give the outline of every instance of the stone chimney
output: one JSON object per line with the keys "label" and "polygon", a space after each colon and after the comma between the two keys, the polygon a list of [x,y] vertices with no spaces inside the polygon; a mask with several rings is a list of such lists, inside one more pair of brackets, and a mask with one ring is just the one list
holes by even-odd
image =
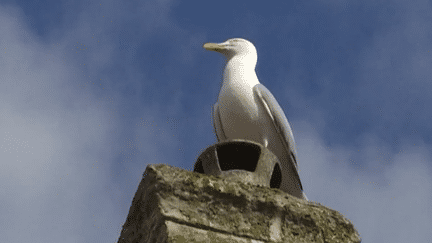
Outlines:
{"label": "stone chimney", "polygon": [[144,173],[143,178],[133,199],[131,207],[119,239],[118,243],[206,242],[306,242],[310,243],[319,242],[361,242],[359,235],[352,223],[338,212],[322,205],[299,199],[275,188],[271,188],[235,181],[231,181],[219,176],[207,175],[189,171],[167,165],[149,165]]}

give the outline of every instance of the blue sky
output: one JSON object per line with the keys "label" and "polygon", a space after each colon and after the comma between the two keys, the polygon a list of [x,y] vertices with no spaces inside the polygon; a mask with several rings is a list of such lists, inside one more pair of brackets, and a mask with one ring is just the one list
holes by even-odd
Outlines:
{"label": "blue sky", "polygon": [[432,237],[432,176],[432,129],[430,123],[432,115],[432,68],[432,7],[429,1],[318,1],[290,1],[286,3],[237,2],[171,1],[21,1],[1,0],[0,5],[0,183],[0,236],[8,242],[116,242],[143,172],[148,164],[164,163],[190,170],[201,151],[216,142],[211,119],[211,108],[219,92],[224,61],[222,55],[204,50],[201,46],[207,42],[221,42],[234,37],[245,38],[254,43],[258,52],[257,74],[261,82],[275,95],[290,121],[297,144],[298,160],[303,187],[309,199],[323,204],[341,212],[354,223],[364,242],[428,242]]}

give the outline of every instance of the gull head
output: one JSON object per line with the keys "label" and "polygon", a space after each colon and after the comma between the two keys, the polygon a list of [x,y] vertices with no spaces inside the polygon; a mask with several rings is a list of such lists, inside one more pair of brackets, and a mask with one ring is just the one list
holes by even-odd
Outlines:
{"label": "gull head", "polygon": [[229,60],[234,57],[244,57],[256,63],[257,58],[257,54],[255,46],[247,40],[240,38],[233,38],[221,43],[205,43],[203,46],[205,49],[218,52],[222,54]]}

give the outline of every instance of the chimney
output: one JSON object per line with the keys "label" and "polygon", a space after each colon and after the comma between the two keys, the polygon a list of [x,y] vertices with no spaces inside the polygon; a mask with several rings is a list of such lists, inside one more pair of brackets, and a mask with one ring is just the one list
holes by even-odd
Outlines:
{"label": "chimney", "polygon": [[278,189],[229,179],[219,176],[209,175],[189,171],[163,164],[149,165],[144,172],[143,178],[134,197],[130,210],[118,241],[119,243],[206,242],[339,242],[361,242],[359,235],[352,223],[337,211],[316,203],[296,198]]}

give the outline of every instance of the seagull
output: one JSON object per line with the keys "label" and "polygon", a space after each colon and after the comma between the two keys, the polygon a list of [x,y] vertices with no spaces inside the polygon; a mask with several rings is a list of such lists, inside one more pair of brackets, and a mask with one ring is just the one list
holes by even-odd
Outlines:
{"label": "seagull", "polygon": [[270,91],[263,85],[259,81],[255,71],[257,60],[257,52],[255,46],[247,40],[240,38],[233,38],[221,43],[207,43],[203,45],[204,49],[218,52],[224,55],[226,59],[226,65],[223,74],[223,79],[222,86],[217,101],[214,105],[212,110],[215,133],[219,142],[235,139],[244,139],[254,141],[261,144],[266,147],[277,156],[281,164],[282,175],[281,190],[300,199],[308,200],[303,190],[298,171],[297,159],[294,139],[291,128],[285,115],[282,109]]}

